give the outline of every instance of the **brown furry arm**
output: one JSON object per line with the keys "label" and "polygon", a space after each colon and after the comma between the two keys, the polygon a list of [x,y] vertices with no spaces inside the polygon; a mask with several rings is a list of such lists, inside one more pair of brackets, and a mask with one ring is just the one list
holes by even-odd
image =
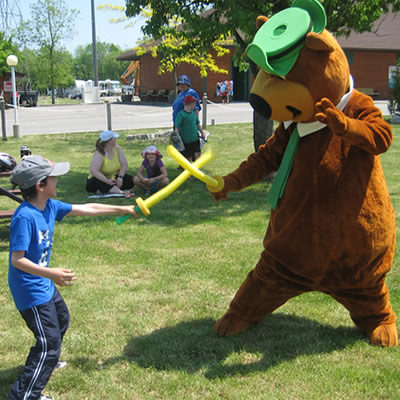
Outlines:
{"label": "brown furry arm", "polygon": [[316,105],[317,113],[315,116],[317,120],[328,125],[333,133],[340,136],[348,143],[359,147],[370,154],[377,155],[386,152],[392,143],[392,130],[389,124],[385,122],[379,109],[375,107],[371,98],[356,91],[355,91],[348,106],[345,109],[345,113],[336,108],[329,99],[324,98]]}
{"label": "brown furry arm", "polygon": [[223,177],[224,181],[224,187],[222,191],[216,193],[212,193],[215,201],[226,199],[228,192],[238,192],[247,187],[255,183],[260,181],[279,168],[280,163],[289,138],[289,133],[280,125],[272,137],[264,145],[260,146],[258,151],[250,155],[246,161],[242,162],[236,170]]}

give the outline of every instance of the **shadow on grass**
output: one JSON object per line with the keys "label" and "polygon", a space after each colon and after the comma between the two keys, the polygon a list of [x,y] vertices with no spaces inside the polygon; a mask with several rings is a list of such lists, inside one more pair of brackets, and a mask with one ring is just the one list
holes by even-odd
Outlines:
{"label": "shadow on grass", "polygon": [[19,366],[11,369],[8,369],[0,370],[0,399],[7,399],[10,391],[14,383],[18,376],[22,373],[23,369],[23,366]]}
{"label": "shadow on grass", "polygon": [[299,356],[329,353],[342,349],[351,344],[362,339],[361,333],[356,328],[326,326],[306,318],[277,313],[269,316],[266,320],[237,336],[224,338],[218,336],[213,331],[214,321],[210,319],[205,319],[182,322],[175,326],[159,329],[147,335],[131,338],[125,347],[124,352],[122,356],[106,360],[102,367],[123,361],[132,362],[143,368],[154,368],[158,370],[177,370],[195,373],[203,369],[205,378],[212,379],[238,375],[246,375],[259,371],[265,371],[280,363],[292,360]]}

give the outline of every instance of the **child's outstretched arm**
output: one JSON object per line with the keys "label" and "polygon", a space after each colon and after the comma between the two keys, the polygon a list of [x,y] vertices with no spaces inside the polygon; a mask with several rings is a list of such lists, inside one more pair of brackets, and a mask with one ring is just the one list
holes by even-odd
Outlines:
{"label": "child's outstretched arm", "polygon": [[51,279],[54,283],[61,287],[66,286],[70,286],[74,280],[76,280],[75,274],[71,270],[67,269],[59,268],[51,268],[43,267],[33,262],[25,257],[25,251],[13,251],[11,255],[11,262],[14,267],[19,269],[27,273],[40,276]]}
{"label": "child's outstretched arm", "polygon": [[124,206],[110,205],[98,203],[88,203],[86,204],[72,204],[72,210],[66,215],[71,216],[91,216],[114,215],[122,215],[131,214],[135,216],[139,216],[134,210],[134,206]]}

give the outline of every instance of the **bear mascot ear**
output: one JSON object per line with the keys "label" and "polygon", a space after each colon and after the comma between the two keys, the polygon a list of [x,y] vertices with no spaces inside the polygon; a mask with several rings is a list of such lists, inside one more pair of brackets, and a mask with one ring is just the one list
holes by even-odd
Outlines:
{"label": "bear mascot ear", "polygon": [[269,17],[263,16],[258,16],[256,20],[256,24],[257,30],[261,28],[262,25],[266,22],[267,22],[268,18]]}
{"label": "bear mascot ear", "polygon": [[311,32],[307,34],[305,44],[306,47],[312,50],[318,51],[322,51],[333,52],[335,49],[331,39],[330,41],[328,37],[322,35],[315,32]]}

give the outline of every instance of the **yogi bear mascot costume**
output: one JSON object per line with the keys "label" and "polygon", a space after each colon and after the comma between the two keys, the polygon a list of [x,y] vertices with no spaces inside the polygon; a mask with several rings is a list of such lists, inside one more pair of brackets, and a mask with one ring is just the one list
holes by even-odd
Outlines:
{"label": "yogi bear mascot costume", "polygon": [[229,191],[237,192],[263,179],[273,172],[278,171],[271,189],[266,197],[272,209],[268,228],[264,240],[264,250],[258,263],[239,288],[226,313],[216,322],[215,331],[222,336],[240,333],[270,314],[292,297],[311,291],[319,291],[331,296],[348,310],[353,321],[373,345],[382,346],[398,346],[396,317],[391,305],[385,277],[391,268],[395,245],[395,216],[386,185],[379,155],[388,150],[392,140],[392,129],[384,120],[370,97],[354,89],[346,57],[334,37],[327,31],[325,10],[317,0],[295,0],[294,5],[269,18],[257,17],[258,32],[246,51],[248,57],[259,66],[260,70],[252,86],[250,102],[255,111],[280,123],[273,136],[233,172],[217,179],[223,180],[223,189],[208,187],[216,201],[226,198]]}

